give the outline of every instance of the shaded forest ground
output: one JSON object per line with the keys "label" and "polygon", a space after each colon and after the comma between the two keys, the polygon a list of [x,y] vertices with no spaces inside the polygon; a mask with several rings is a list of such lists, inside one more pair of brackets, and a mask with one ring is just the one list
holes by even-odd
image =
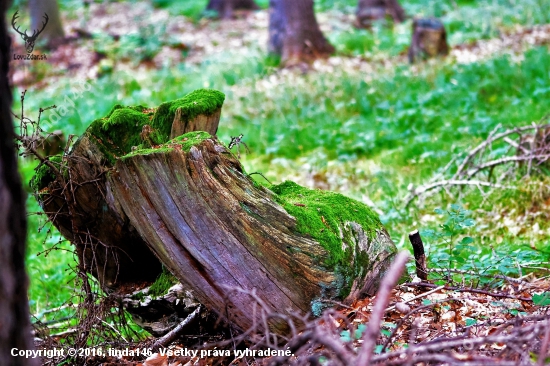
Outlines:
{"label": "shaded forest ground", "polygon": [[[403,200],[410,188],[426,182],[455,157],[483,140],[499,123],[508,128],[542,121],[549,112],[547,100],[550,94],[550,27],[539,2],[443,2],[438,11],[415,2],[404,5],[409,14],[442,15],[454,50],[446,60],[433,60],[410,67],[404,55],[410,38],[410,21],[393,27],[379,22],[371,31],[353,29],[353,4],[322,2],[317,16],[322,29],[337,50],[336,56],[314,63],[309,71],[277,69],[278,61],[266,55],[267,15],[265,9],[242,19],[225,22],[196,18],[196,13],[180,15],[173,8],[153,10],[148,3],[93,4],[88,11],[66,5],[65,29],[85,29],[92,38],[79,37],[56,50],[48,51],[48,63],[12,64],[15,87],[29,89],[26,105],[29,112],[53,104],[74,103],[73,113],[56,122],[46,122],[46,130],[64,129],[65,133],[80,134],[89,122],[106,114],[115,103],[154,105],[174,99],[200,87],[216,88],[227,94],[218,135],[225,141],[243,132],[251,153],[241,157],[247,171],[259,171],[276,183],[289,178],[305,186],[338,191],[376,208],[398,246],[408,248],[407,233],[415,228],[439,231],[450,215],[446,212],[436,213],[434,209],[455,204],[466,209],[475,224],[457,230],[454,245],[465,237],[474,238],[470,246],[454,252],[447,241],[436,235],[426,237],[431,267],[519,277],[535,271],[528,279],[543,278],[533,285],[539,292],[546,288],[545,276],[548,259],[550,188],[547,176],[523,178],[518,189],[481,191],[476,188],[449,191],[403,208]],[[47,227],[39,232],[43,218],[31,216],[29,267],[31,278],[31,312],[43,321],[65,317],[68,310],[45,314],[48,310],[65,304],[74,292],[74,276],[66,265],[75,265],[69,246]],[[93,88],[79,97],[73,93],[75,78],[89,79]],[[508,317],[532,311],[520,303],[506,306]],[[25,161],[22,169],[27,181],[32,174],[33,164]],[[476,284],[500,286],[490,278],[480,277]],[[490,318],[501,305],[485,305]],[[53,246],[60,250],[48,251],[48,259],[36,254]],[[31,196],[28,210],[39,211]],[[460,315],[472,319],[482,319],[470,313]],[[127,20],[120,19],[119,13],[127,14]]]}

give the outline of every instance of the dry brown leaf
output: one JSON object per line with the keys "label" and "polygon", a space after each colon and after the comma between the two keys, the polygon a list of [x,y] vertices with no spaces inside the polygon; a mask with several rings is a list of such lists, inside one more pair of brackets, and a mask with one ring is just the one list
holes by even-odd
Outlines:
{"label": "dry brown leaf", "polygon": [[143,365],[144,366],[168,366],[168,358],[166,355],[162,356],[158,353],[156,353],[151,356],[147,358]]}

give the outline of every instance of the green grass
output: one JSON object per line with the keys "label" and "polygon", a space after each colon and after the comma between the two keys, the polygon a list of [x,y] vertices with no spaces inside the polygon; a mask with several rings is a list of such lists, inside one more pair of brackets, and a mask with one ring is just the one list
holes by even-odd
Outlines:
{"label": "green grass", "polygon": [[[225,142],[241,133],[253,153],[242,156],[246,171],[262,171],[274,184],[296,176],[301,184],[309,173],[313,182],[345,194],[360,201],[367,196],[382,213],[381,218],[399,247],[407,247],[406,234],[414,228],[437,228],[441,220],[432,210],[456,202],[472,211],[476,224],[468,234],[474,239],[470,252],[499,272],[513,274],[515,257],[527,263],[546,261],[550,234],[549,219],[542,213],[549,208],[541,203],[550,198],[547,180],[528,180],[519,191],[495,191],[487,198],[472,189],[458,203],[446,196],[434,196],[422,206],[403,209],[401,200],[411,182],[416,185],[425,182],[454,156],[482,140],[496,125],[515,126],[537,121],[550,112],[550,53],[548,47],[538,47],[527,51],[520,60],[500,55],[474,63],[463,65],[444,60],[431,61],[411,68],[400,56],[406,49],[410,35],[410,22],[392,27],[377,23],[371,31],[334,28],[328,35],[342,61],[355,56],[371,61],[372,72],[361,72],[345,66],[334,66],[331,72],[281,73],[276,70],[277,62],[265,55],[261,44],[207,57],[198,66],[182,63],[174,67],[137,73],[107,72],[97,80],[90,81],[89,91],[74,93],[77,83],[65,78],[47,89],[30,88],[25,104],[33,118],[38,108],[54,104],[71,108],[65,116],[54,118],[46,111],[44,125],[45,130],[63,129],[66,134],[81,134],[90,122],[107,114],[115,104],[156,106],[164,102],[180,98],[197,88],[214,88],[226,94],[218,136]],[[438,12],[447,26],[451,45],[496,36],[500,29],[512,29],[515,24],[529,26],[546,21],[540,7],[549,6],[549,0],[515,1],[443,1],[439,3],[414,1],[402,3],[408,13],[428,16]],[[76,264],[69,245],[63,244],[45,257],[35,255],[60,240],[55,230],[48,239],[44,231],[36,232],[43,223],[38,216],[30,216],[28,267],[31,279],[31,313],[62,305],[74,292],[74,276],[67,268]],[[196,20],[207,2],[156,2],[157,5]],[[356,1],[318,1],[315,6],[318,11],[353,13]],[[447,250],[436,241],[426,240],[432,258],[440,257]],[[22,162],[22,172],[27,183],[32,175],[33,163]],[[29,212],[39,211],[37,205],[29,198]],[[517,233],[510,222],[526,226]],[[535,234],[529,229],[537,223],[541,231]],[[502,259],[491,261],[493,249]],[[38,66],[43,76],[52,70]],[[387,58],[392,61],[390,67],[379,61]],[[70,9],[72,2],[65,1],[62,6]],[[526,217],[529,224],[520,224]]]}

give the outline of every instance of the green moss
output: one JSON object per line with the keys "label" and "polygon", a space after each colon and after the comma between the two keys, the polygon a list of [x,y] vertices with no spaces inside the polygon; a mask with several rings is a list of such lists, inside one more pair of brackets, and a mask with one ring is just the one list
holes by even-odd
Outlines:
{"label": "green moss", "polygon": [[158,130],[167,140],[170,135],[172,123],[177,109],[181,108],[182,112],[182,116],[184,120],[188,121],[201,114],[210,115],[221,108],[225,99],[225,95],[217,90],[207,89],[200,89],[194,91],[179,99],[161,104],[158,108],[153,118],[152,127]]}
{"label": "green moss", "polygon": [[[52,171],[50,167],[43,163],[40,163],[36,169],[35,168],[36,174],[30,179],[29,185],[33,192],[37,193],[41,190],[46,187],[52,182],[56,179],[56,175]],[[58,166],[61,170],[62,156],[63,155],[59,154],[48,158],[53,164],[54,166]]]}
{"label": "green moss", "polygon": [[[118,104],[113,107],[106,117],[95,120],[86,131],[86,135],[94,138],[100,141],[99,148],[113,166],[117,158],[130,154],[133,147],[137,147],[140,153],[147,153],[158,150],[153,147],[167,143],[177,108],[182,108],[183,118],[189,120],[200,114],[211,114],[221,107],[225,98],[224,94],[215,90],[199,89],[179,99],[161,104],[156,110],[141,105],[135,106],[123,106]],[[140,134],[147,123],[154,129],[144,142]],[[182,147],[188,145],[180,143]]]}
{"label": "green moss", "polygon": [[290,181],[271,186],[271,190],[278,195],[279,201],[288,213],[296,218],[297,222],[296,228],[299,233],[308,235],[320,243],[331,255],[326,265],[330,266],[339,263],[347,257],[342,245],[342,241],[349,238],[340,229],[348,222],[355,222],[362,226],[369,237],[374,237],[376,230],[382,226],[378,216],[367,206],[357,201],[337,193],[326,191],[308,189]]}
{"label": "green moss", "polygon": [[277,185],[273,185],[269,188],[276,194],[276,198],[286,211],[296,219],[296,231],[313,239],[328,251],[329,255],[321,265],[327,269],[335,272],[336,279],[332,286],[341,297],[345,297],[349,292],[354,279],[363,277],[366,273],[365,268],[369,268],[370,260],[366,253],[353,247],[356,245],[351,235],[351,228],[349,223],[354,222],[361,226],[369,238],[373,239],[382,225],[377,215],[367,206],[357,201],[337,193],[326,191],[308,189],[289,181]]}
{"label": "green moss", "polygon": [[151,297],[155,298],[163,295],[167,292],[169,288],[178,283],[177,278],[170,273],[167,269],[163,267],[163,271],[155,281],[150,287],[148,293]]}
{"label": "green moss", "polygon": [[138,300],[141,301],[145,298],[146,295],[141,291],[139,291],[139,292],[132,295],[131,298],[132,299]]}
{"label": "green moss", "polygon": [[182,151],[188,152],[192,146],[195,146],[199,144],[203,141],[212,137],[209,133],[202,131],[193,131],[177,137],[171,140],[164,144],[158,146],[154,148],[139,148],[122,157],[121,159],[125,159],[133,156],[140,155],[145,155],[153,153],[168,152],[173,150],[177,148]]}
{"label": "green moss", "polygon": [[144,125],[150,124],[150,114],[146,112],[146,108],[141,106],[135,107],[124,107],[117,105],[111,111],[107,117],[93,121],[89,128],[87,129],[87,133],[100,141],[100,146],[109,161],[113,164],[117,158],[130,152],[133,146],[141,145],[142,141],[140,135]]}

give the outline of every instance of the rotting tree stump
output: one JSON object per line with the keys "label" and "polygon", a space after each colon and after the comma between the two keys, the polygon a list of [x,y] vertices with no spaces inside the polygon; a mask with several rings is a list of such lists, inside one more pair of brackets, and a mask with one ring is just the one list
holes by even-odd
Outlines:
{"label": "rotting tree stump", "polygon": [[412,63],[420,59],[424,59],[439,56],[446,56],[449,52],[449,47],[447,43],[447,38],[445,29],[443,24],[440,20],[433,18],[428,18],[426,19],[414,19],[412,27],[412,38],[408,53],[409,62]]}
{"label": "rotting tree stump", "polygon": [[[326,300],[350,302],[362,295],[374,293],[396,250],[392,241],[376,215],[365,205],[342,195],[331,192],[307,189],[289,181],[277,185],[261,186],[246,174],[236,156],[214,136],[223,96],[220,92],[200,90],[180,100],[164,104],[155,110],[139,107],[115,107],[107,117],[93,122],[71,151],[71,160],[84,161],[94,173],[88,177],[101,180],[100,204],[93,205],[83,198],[76,202],[92,211],[96,210],[94,223],[87,228],[94,238],[101,225],[115,225],[97,220],[100,212],[108,212],[120,228],[120,236],[127,234],[150,250],[148,258],[152,263],[160,262],[204,305],[244,331],[261,319],[249,294],[237,290],[255,291],[272,312],[297,311],[319,313],[327,304]],[[35,185],[43,206],[47,210],[55,179]],[[170,135],[182,125],[199,128],[199,119],[211,133],[201,131],[187,132],[170,140]],[[62,216],[50,214],[50,219],[71,239]],[[272,318],[269,325],[274,331],[285,332],[287,326]],[[124,278],[128,268],[118,265],[117,278]],[[134,247],[124,247],[124,253],[133,259]],[[87,154],[85,159],[75,159],[76,151],[83,151]],[[109,264],[112,259],[106,256],[105,263]],[[110,241],[110,245],[116,247],[118,242]],[[79,175],[85,176],[85,172],[78,170]],[[87,138],[90,144],[83,145]]]}

